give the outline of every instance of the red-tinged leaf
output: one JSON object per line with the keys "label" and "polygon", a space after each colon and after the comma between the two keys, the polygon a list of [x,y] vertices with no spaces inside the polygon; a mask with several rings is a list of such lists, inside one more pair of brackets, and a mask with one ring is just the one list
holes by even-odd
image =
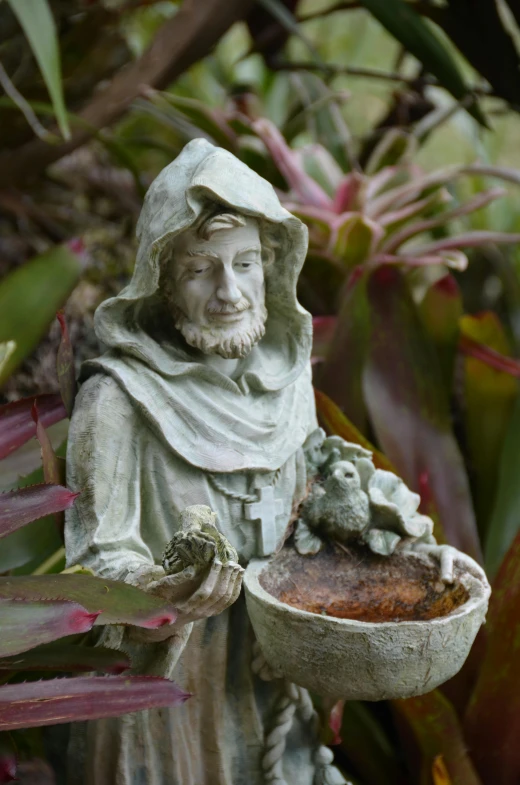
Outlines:
{"label": "red-tinged leaf", "polygon": [[422,756],[422,775],[421,782],[430,783],[433,763],[441,755],[447,773],[451,779],[452,785],[482,785],[467,751],[467,746],[454,708],[438,689],[425,695],[405,700],[397,700],[392,702],[394,709],[412,731],[419,745]]}
{"label": "red-tinged leaf", "polygon": [[[483,362],[479,359],[465,354],[462,361],[463,381],[463,412],[465,431],[465,443],[471,469],[470,479],[481,540],[486,542],[498,488],[500,459],[518,392],[518,382],[510,375]],[[495,351],[507,361],[506,355],[511,353],[509,341],[497,315],[491,311],[472,315],[463,316],[460,321],[462,340],[477,341],[483,346]]]}
{"label": "red-tinged leaf", "polygon": [[397,255],[377,253],[372,258],[371,268],[383,265],[388,265],[406,267],[416,267],[439,266],[444,265],[450,268],[462,271],[466,269],[468,265],[468,260],[465,254],[456,250],[450,251],[442,251],[437,254],[423,255],[408,254],[403,252]]}
{"label": "red-tinged leaf", "polygon": [[467,335],[462,335],[460,340],[459,347],[462,353],[479,361],[489,367],[507,374],[513,377],[520,378],[520,362],[477,341]]}
{"label": "red-tinged leaf", "polygon": [[12,782],[16,780],[17,768],[17,758],[14,746],[9,734],[5,733],[0,733],[0,785]]}
{"label": "red-tinged leaf", "polygon": [[43,483],[5,492],[0,495],[0,538],[10,534],[18,529],[39,518],[62,511],[71,507],[79,494],[73,492],[62,486]]}
{"label": "red-tinged leaf", "polygon": [[476,196],[467,202],[455,208],[442,212],[434,217],[421,220],[404,227],[399,231],[391,235],[387,242],[382,245],[382,250],[388,253],[393,253],[402,245],[414,237],[420,234],[445,225],[451,221],[471,213],[486,206],[497,199],[505,195],[507,191],[503,188],[497,187],[481,193]]}
{"label": "red-tinged leaf", "polygon": [[6,657],[18,654],[41,644],[48,643],[68,635],[90,631],[100,612],[89,612],[78,603],[61,600],[24,601],[14,597],[0,598],[0,628],[2,632],[0,639],[0,657]]}
{"label": "red-tinged leaf", "polygon": [[0,730],[14,730],[20,728],[41,726],[111,717],[157,707],[180,705],[191,696],[170,681],[158,677],[146,676],[104,676],[98,677],[76,677],[0,686]]}
{"label": "red-tinged leaf", "polygon": [[77,388],[75,370],[73,351],[68,330],[63,311],[58,311],[57,316],[61,330],[61,338],[57,354],[57,373],[61,396],[69,418],[71,417]]}
{"label": "red-tinged leaf", "polygon": [[374,465],[378,468],[397,473],[390,461],[367,440],[345,416],[329,397],[319,390],[315,390],[315,394],[318,417],[322,425],[329,434],[341,436],[346,441],[358,444],[372,452]]}
{"label": "red-tinged leaf", "polygon": [[[454,199],[446,188],[439,188],[425,197],[403,207],[383,213],[378,220],[381,226],[385,227],[388,233],[396,229],[411,218],[413,218],[421,214],[424,215],[429,213],[433,210],[446,204]],[[390,235],[392,239],[395,235]]]}
{"label": "red-tinged leaf", "polygon": [[81,672],[94,671],[105,672],[118,675],[131,667],[131,663],[127,655],[119,651],[100,646],[92,646],[88,647],[58,642],[56,643],[45,644],[13,656],[0,659],[0,671],[40,671]]}
{"label": "red-tinged leaf", "polygon": [[36,434],[36,426],[31,414],[33,403],[37,403],[39,419],[44,427],[49,427],[65,418],[67,414],[60,396],[56,394],[47,394],[23,399],[0,406],[0,459],[4,458],[20,447]]}
{"label": "red-tinged leaf", "polygon": [[252,126],[255,132],[263,141],[279,170],[283,175],[289,186],[303,203],[317,207],[332,210],[332,200],[318,184],[308,175],[300,164],[298,159],[274,124],[264,118],[253,121]]}
{"label": "red-tinged leaf", "polygon": [[459,334],[459,321],[463,312],[462,300],[458,285],[454,277],[448,273],[431,285],[419,305],[419,313],[425,329],[435,347],[439,359],[445,387],[447,391],[452,391],[457,345]]}
{"label": "red-tinged leaf", "polygon": [[326,355],[335,332],[337,324],[337,317],[333,316],[321,316],[313,318],[313,345],[312,356],[313,362],[324,359]]}
{"label": "red-tinged leaf", "polygon": [[363,382],[368,409],[380,445],[410,488],[418,492],[421,476],[426,471],[434,502],[448,542],[480,560],[480,547],[465,466],[452,430],[447,391],[444,386],[437,356],[420,320],[403,275],[395,268],[385,267],[373,272],[368,283],[368,295],[372,318],[372,333]]}
{"label": "red-tinged leaf", "polygon": [[395,210],[413,202],[418,199],[426,197],[432,189],[438,186],[444,186],[461,174],[461,168],[457,166],[450,166],[425,174],[419,170],[406,182],[386,190],[371,199],[367,204],[366,213],[376,220],[389,210]]}
{"label": "red-tinged leaf", "polygon": [[324,362],[317,372],[316,386],[337,403],[348,418],[360,431],[365,432],[367,425],[367,417],[361,381],[366,355],[369,332],[369,312],[366,294],[366,276],[363,271],[359,266],[352,273],[344,290],[335,332]]}
{"label": "red-tinged leaf", "polygon": [[343,713],[345,702],[345,700],[338,700],[333,706],[329,715],[329,727],[333,734],[333,738],[330,744],[335,745],[341,744],[342,740],[341,733],[341,729]]}
{"label": "red-tinged leaf", "polygon": [[474,692],[467,711],[464,726],[472,757],[483,781],[495,785],[517,785],[520,780],[520,700],[520,533],[515,539],[505,558],[494,582],[486,624],[487,646]]}
{"label": "red-tinged leaf", "polygon": [[0,598],[19,598],[25,600],[36,600],[42,598],[53,600],[59,598],[79,603],[90,611],[102,611],[96,624],[129,624],[151,629],[155,629],[176,620],[176,612],[173,606],[160,598],[119,581],[105,580],[101,578],[75,574],[55,574],[57,575],[0,577]]}
{"label": "red-tinged leaf", "polygon": [[492,243],[503,244],[516,244],[520,243],[520,234],[489,231],[472,231],[435,241],[416,247],[406,249],[401,252],[404,255],[420,256],[431,255],[452,249],[457,250],[461,248],[474,247],[481,247]]}
{"label": "red-tinged leaf", "polygon": [[334,197],[333,207],[332,208],[333,212],[339,214],[359,208],[358,201],[358,197],[367,179],[360,172],[353,172],[344,177],[344,178],[338,187]]}

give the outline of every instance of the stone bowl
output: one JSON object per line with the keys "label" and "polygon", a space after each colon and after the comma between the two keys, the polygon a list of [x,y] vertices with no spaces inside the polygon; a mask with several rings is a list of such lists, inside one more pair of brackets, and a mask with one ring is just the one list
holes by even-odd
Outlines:
{"label": "stone bowl", "polygon": [[386,557],[377,556],[362,547],[346,549],[336,545],[329,545],[316,556],[300,556],[292,546],[286,546],[272,558],[252,561],[245,570],[244,583],[248,613],[264,656],[275,673],[320,695],[351,700],[381,700],[416,696],[430,691],[456,674],[463,665],[486,614],[490,589],[478,565],[466,556],[455,568],[455,583],[449,587],[440,582],[439,565],[428,556],[408,552]]}

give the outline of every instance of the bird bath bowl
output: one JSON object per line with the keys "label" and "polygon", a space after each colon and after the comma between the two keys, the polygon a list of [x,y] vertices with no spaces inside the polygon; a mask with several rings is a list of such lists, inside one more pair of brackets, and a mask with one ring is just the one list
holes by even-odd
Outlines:
{"label": "bird bath bowl", "polygon": [[378,700],[410,697],[428,692],[455,675],[463,665],[486,614],[490,590],[477,565],[467,558],[463,565],[455,567],[455,584],[446,587],[441,581],[438,564],[428,556],[407,552],[385,557],[375,555],[363,547],[343,548],[330,544],[316,556],[302,556],[291,546],[285,546],[274,558],[252,561],[247,568],[244,579],[247,605],[254,631],[266,660],[276,673],[318,694],[353,700]]}

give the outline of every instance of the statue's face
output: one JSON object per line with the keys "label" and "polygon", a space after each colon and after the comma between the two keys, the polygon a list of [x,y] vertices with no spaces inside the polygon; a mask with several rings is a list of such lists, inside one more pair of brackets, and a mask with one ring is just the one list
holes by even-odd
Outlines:
{"label": "statue's face", "polygon": [[227,358],[237,358],[246,356],[265,331],[266,320],[264,274],[258,223],[253,219],[247,219],[246,225],[219,229],[207,240],[200,238],[195,231],[188,230],[177,238],[173,250],[173,257],[167,269],[167,287],[177,328],[181,331],[188,343],[206,353],[216,353]]}

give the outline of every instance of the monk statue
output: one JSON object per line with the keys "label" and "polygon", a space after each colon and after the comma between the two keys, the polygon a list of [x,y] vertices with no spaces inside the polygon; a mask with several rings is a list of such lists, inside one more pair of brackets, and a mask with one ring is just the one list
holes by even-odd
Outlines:
{"label": "monk statue", "polygon": [[[306,226],[282,207],[272,186],[229,153],[197,138],[156,178],[147,193],[136,231],[140,242],[133,278],[119,295],[99,305],[94,328],[107,353],[85,365],[68,439],[68,486],[82,492],[66,521],[67,562],[88,567],[97,575],[126,582],[170,600],[178,610],[178,621],[160,630],[113,627],[102,632],[101,643],[128,653],[135,672],[170,678],[193,696],[181,707],[161,708],[73,726],[70,748],[70,785],[341,785],[346,780],[332,764],[332,753],[319,743],[317,718],[308,694],[295,693],[297,704],[280,715],[280,686],[258,651],[241,589],[243,570],[252,558],[272,555],[283,543],[314,467],[328,461],[336,494],[342,485],[355,488],[340,524],[353,520],[359,530],[366,525],[369,507],[364,495],[372,470],[363,449],[333,440],[329,450],[317,423],[311,377],[312,319],[296,300],[296,284],[307,250]],[[299,522],[303,553],[319,549],[313,525],[325,507],[324,489],[307,501],[306,519]],[[401,534],[377,531],[364,539],[385,554],[408,531],[401,521]],[[431,525],[412,515],[415,537],[432,546]],[[354,462],[366,477],[365,487],[353,472]]]}

